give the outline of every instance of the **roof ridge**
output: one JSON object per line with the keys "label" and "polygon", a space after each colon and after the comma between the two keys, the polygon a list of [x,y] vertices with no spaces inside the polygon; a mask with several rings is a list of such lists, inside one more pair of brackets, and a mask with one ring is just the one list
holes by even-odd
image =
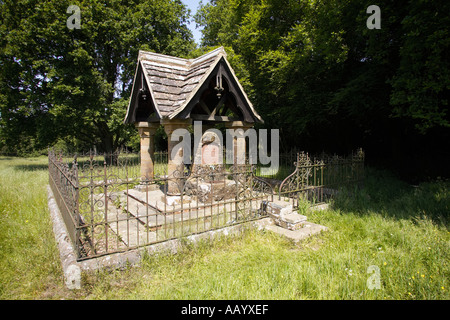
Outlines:
{"label": "roof ridge", "polygon": [[221,53],[222,55],[226,57],[227,56],[223,46],[220,46],[220,47],[213,50],[209,52],[194,59],[190,59],[192,60],[191,67],[195,64],[197,64],[214,57],[215,56]]}
{"label": "roof ridge", "polygon": [[187,69],[189,69],[204,61],[214,57],[217,55],[221,54],[226,57],[226,53],[223,46],[215,49],[194,59],[187,59],[153,52],[149,51],[139,50],[138,56],[138,60],[149,61],[153,61],[162,63],[182,65]]}

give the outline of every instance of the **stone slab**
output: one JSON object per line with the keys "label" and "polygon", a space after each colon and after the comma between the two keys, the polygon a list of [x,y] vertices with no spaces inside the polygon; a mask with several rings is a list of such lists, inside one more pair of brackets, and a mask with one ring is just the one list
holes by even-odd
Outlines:
{"label": "stone slab", "polygon": [[291,212],[293,213],[285,214],[285,215],[281,217],[281,219],[287,222],[292,224],[296,224],[307,220],[307,217],[303,215],[301,215],[296,212]]}
{"label": "stone slab", "polygon": [[[144,203],[147,203],[151,206],[163,212],[170,211],[179,211],[182,207],[186,209],[190,205],[191,207],[195,207],[199,205],[197,201],[188,196],[183,196],[183,206],[181,205],[181,196],[165,196],[164,192],[160,189],[147,192],[143,192],[134,189],[128,190],[128,194]],[[123,193],[126,194],[126,192]]]}
{"label": "stone slab", "polygon": [[64,277],[65,284],[68,289],[81,289],[81,270],[77,262],[74,248],[70,240],[66,226],[54,197],[51,187],[47,184],[47,191],[48,195],[47,197],[50,214],[53,224],[53,231],[60,255],[60,259]]}
{"label": "stone slab", "polygon": [[269,214],[278,215],[282,216],[287,215],[293,212],[293,205],[288,202],[280,201],[274,202],[276,201],[270,201],[267,205],[267,211]]}
{"label": "stone slab", "polygon": [[274,214],[279,215],[279,214],[281,210],[284,206],[278,203],[275,203],[271,201],[267,204],[267,208],[266,209],[269,214]]}
{"label": "stone slab", "polygon": [[319,233],[322,231],[327,231],[328,228],[320,225],[309,222],[305,223],[303,228],[296,230],[289,230],[276,225],[269,225],[265,226],[265,229],[276,233],[294,241],[294,242],[298,242],[311,236]]}

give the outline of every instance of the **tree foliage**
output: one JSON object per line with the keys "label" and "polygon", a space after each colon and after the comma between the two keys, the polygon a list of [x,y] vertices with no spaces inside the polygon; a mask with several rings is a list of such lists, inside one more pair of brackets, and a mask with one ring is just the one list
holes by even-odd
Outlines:
{"label": "tree foliage", "polygon": [[[347,152],[362,145],[370,154],[393,160],[402,166],[401,161],[427,163],[415,158],[418,153],[429,153],[448,144],[450,126],[449,103],[450,75],[449,49],[450,43],[450,2],[443,0],[376,1],[381,10],[381,29],[367,29],[366,22],[369,16],[365,9],[374,2],[369,0],[211,0],[201,6],[194,19],[203,28],[202,48],[196,48],[186,24],[189,13],[179,0],[85,0],[76,2],[49,0],[0,1],[0,149],[27,151],[40,148],[63,138],[82,148],[94,145],[103,150],[112,150],[128,141],[133,129],[122,124],[139,49],[192,58],[217,46],[225,46],[230,61],[245,89],[269,128],[279,128],[284,150],[296,146],[312,151]],[[69,30],[66,25],[68,4],[77,4],[81,10],[81,29]]]}
{"label": "tree foliage", "polygon": [[397,117],[406,117],[415,120],[419,130],[424,133],[435,127],[450,127],[450,117],[448,108],[450,96],[449,92],[450,88],[450,18],[448,14],[450,7],[449,1],[411,1],[408,5],[408,11],[401,22],[402,28],[401,46],[399,50],[400,60],[399,67],[394,77],[390,79],[393,89],[390,102],[394,105],[393,115]]}
{"label": "tree foliage", "polygon": [[313,151],[347,152],[358,146],[364,146],[370,153],[397,154],[399,149],[413,146],[416,139],[430,138],[444,143],[450,124],[448,108],[450,83],[449,46],[450,2],[425,0],[397,1],[379,0],[376,4],[381,8],[381,29],[368,29],[366,23],[370,15],[365,11],[374,1],[347,0],[212,0],[202,6],[195,17],[198,24],[204,27],[202,40],[204,45],[223,45],[231,47],[246,71],[239,75],[249,81],[246,88],[268,127],[279,128],[285,148],[296,146]]}
{"label": "tree foliage", "polygon": [[[33,148],[41,148],[53,143],[59,138],[75,141],[79,148],[95,146],[104,151],[111,151],[125,143],[135,130],[123,124],[139,49],[180,56],[186,55],[195,45],[187,26],[188,12],[180,0],[133,0],[125,1],[115,0],[105,1],[95,0],[71,1],[49,0],[1,1],[0,54],[0,103],[1,113],[0,132],[2,147],[14,150],[14,145],[21,144],[26,150],[31,147],[30,139],[36,142]],[[72,3],[80,7],[80,29],[68,29],[66,22],[71,14],[65,11]]]}

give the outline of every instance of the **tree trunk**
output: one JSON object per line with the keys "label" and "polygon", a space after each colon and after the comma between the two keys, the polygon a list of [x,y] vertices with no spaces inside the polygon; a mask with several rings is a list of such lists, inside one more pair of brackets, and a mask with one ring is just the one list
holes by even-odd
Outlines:
{"label": "tree trunk", "polygon": [[118,165],[119,152],[118,148],[114,144],[114,139],[112,134],[108,133],[103,138],[103,146],[105,154],[104,159],[105,157],[105,161],[108,166],[114,165],[114,166]]}

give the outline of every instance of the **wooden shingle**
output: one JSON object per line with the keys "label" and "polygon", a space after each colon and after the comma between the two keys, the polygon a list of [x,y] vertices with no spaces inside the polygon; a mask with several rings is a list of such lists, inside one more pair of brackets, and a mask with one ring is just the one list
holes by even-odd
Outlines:
{"label": "wooden shingle", "polygon": [[[189,104],[205,81],[211,78],[211,73],[217,66],[219,62],[226,63],[236,81],[244,101],[252,116],[253,122],[262,122],[260,116],[256,113],[234,74],[226,59],[226,54],[224,49],[221,47],[195,59],[185,59],[144,51],[139,51],[138,63],[133,84],[132,94],[129,103],[125,119],[125,123],[132,123],[144,120],[136,118],[137,110],[142,104],[146,108],[152,108],[149,113],[155,112],[159,119],[167,118],[171,119],[176,118],[181,114],[185,114],[184,110]],[[149,98],[146,94],[143,102],[141,98],[142,92],[148,92]]]}

